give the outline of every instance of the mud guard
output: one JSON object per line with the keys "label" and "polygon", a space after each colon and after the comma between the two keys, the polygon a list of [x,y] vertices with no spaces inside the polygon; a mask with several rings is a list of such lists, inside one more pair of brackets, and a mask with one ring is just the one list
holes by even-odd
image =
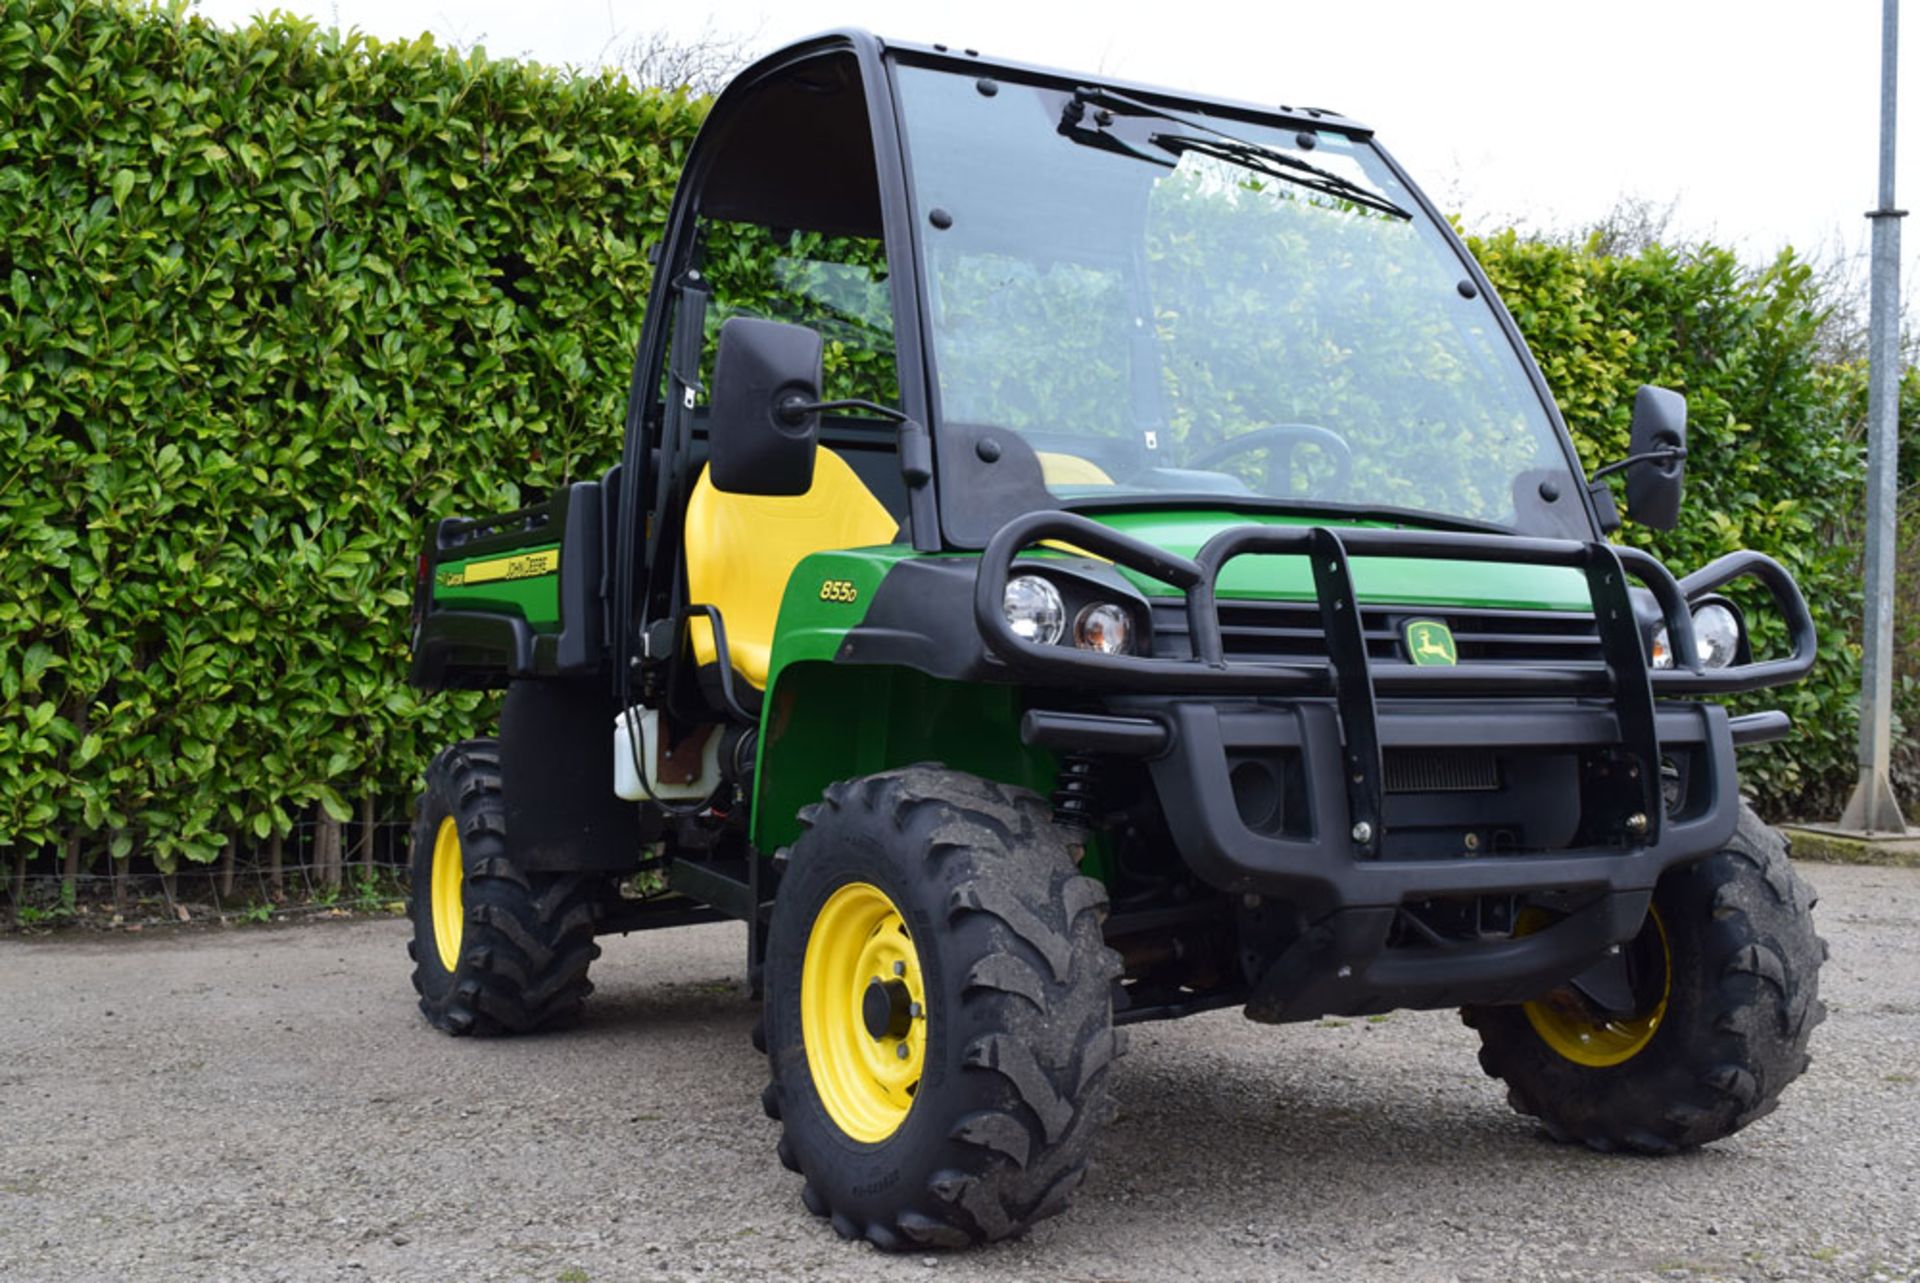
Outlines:
{"label": "mud guard", "polygon": [[500,737],[508,847],[516,866],[528,872],[619,871],[638,864],[643,838],[640,807],[614,794],[613,724],[615,707],[604,681],[544,679],[512,682],[504,699]]}

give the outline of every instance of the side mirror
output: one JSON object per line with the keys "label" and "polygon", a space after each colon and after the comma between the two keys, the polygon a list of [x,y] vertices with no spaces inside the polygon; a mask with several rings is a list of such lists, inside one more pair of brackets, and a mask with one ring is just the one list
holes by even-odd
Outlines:
{"label": "side mirror", "polygon": [[1686,452],[1687,413],[1685,397],[1677,392],[1645,384],[1637,390],[1631,421],[1629,451],[1626,470],[1627,517],[1653,529],[1670,530],[1677,524],[1682,499]]}
{"label": "side mirror", "polygon": [[710,479],[717,490],[730,493],[775,496],[798,496],[811,489],[819,428],[818,402],[822,377],[823,342],[818,333],[808,327],[749,317],[732,317],[720,329],[713,379],[710,420]]}

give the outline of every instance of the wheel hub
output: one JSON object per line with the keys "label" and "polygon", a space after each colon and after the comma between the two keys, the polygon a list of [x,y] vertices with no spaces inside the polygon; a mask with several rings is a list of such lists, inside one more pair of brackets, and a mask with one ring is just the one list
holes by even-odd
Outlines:
{"label": "wheel hub", "polygon": [[461,951],[464,922],[463,886],[464,860],[456,819],[446,815],[438,827],[433,851],[430,884],[428,892],[435,947],[443,968],[450,973],[456,971]]}
{"label": "wheel hub", "polygon": [[[1605,1068],[1626,1062],[1645,1048],[1653,1039],[1665,1017],[1671,990],[1671,952],[1658,911],[1651,909],[1638,935],[1611,957],[1543,997],[1523,1005],[1523,1011],[1538,1036],[1561,1057],[1591,1068]],[[1538,929],[1542,922],[1523,919],[1518,934]]]}
{"label": "wheel hub", "polygon": [[874,1144],[896,1133],[911,1109],[923,1074],[928,1024],[919,955],[903,916],[887,894],[869,883],[849,883],[838,888],[821,907],[809,933],[801,976],[802,1035],[815,1092],[832,1121],[853,1140]]}
{"label": "wheel hub", "polygon": [[910,994],[904,981],[897,979],[884,980],[876,975],[868,983],[862,1006],[862,1015],[868,1035],[876,1041],[903,1038],[909,1030],[912,1018]]}

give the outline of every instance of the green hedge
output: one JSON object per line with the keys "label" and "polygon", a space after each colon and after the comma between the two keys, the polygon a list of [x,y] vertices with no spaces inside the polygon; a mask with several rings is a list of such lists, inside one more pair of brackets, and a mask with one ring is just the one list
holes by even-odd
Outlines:
{"label": "green hedge", "polygon": [[[229,32],[174,8],[144,10],[79,0],[10,0],[0,12],[0,585],[0,846],[37,851],[77,834],[91,848],[148,853],[164,867],[281,832],[314,807],[343,820],[356,798],[408,796],[429,752],[483,720],[476,696],[418,698],[403,681],[408,587],[419,532],[429,514],[501,510],[611,462],[649,274],[643,247],[661,232],[672,184],[703,105],[616,81],[324,31],[281,15]],[[1751,782],[1778,806],[1826,806],[1850,776],[1852,553],[1832,538],[1856,502],[1861,462],[1836,421],[1853,385],[1813,360],[1821,300],[1805,268],[1788,258],[1755,271],[1713,248],[1620,259],[1507,234],[1473,242],[1541,356],[1591,464],[1622,453],[1633,385],[1659,380],[1689,393],[1695,432],[1687,528],[1657,545],[1683,568],[1734,546],[1759,547],[1787,560],[1811,590],[1829,646],[1819,678],[1785,697],[1804,730],[1794,747],[1756,758]]]}
{"label": "green hedge", "polygon": [[229,833],[267,837],[316,804],[343,820],[354,796],[407,794],[431,748],[473,723],[474,697],[420,699],[403,683],[409,579],[425,514],[505,509],[561,480],[605,467],[614,448],[649,275],[643,247],[661,234],[674,177],[702,110],[683,99],[416,44],[379,44],[278,16],[234,33],[184,14],[73,0],[11,0],[0,14],[0,534],[8,553],[0,570],[0,844],[42,845],[77,831],[122,853],[133,846],[163,862],[212,858]]}
{"label": "green hedge", "polygon": [[[1752,548],[1780,559],[1801,582],[1820,630],[1821,662],[1808,682],[1730,702],[1740,708],[1781,707],[1793,716],[1798,731],[1790,741],[1741,754],[1743,783],[1773,813],[1837,814],[1853,779],[1859,681],[1859,548],[1865,463],[1855,422],[1865,401],[1852,395],[1862,372],[1818,364],[1819,333],[1828,305],[1809,266],[1788,253],[1761,267],[1744,266],[1732,252],[1706,245],[1679,252],[1656,246],[1630,257],[1610,257],[1587,245],[1525,239],[1509,232],[1468,242],[1491,276],[1545,371],[1589,470],[1626,452],[1633,389],[1643,382],[1666,385],[1687,394],[1689,414],[1687,492],[1680,529],[1657,535],[1629,524],[1622,537],[1652,550],[1681,574],[1735,548]],[[1765,645],[1783,648],[1783,631],[1765,593],[1747,587],[1734,592]]]}

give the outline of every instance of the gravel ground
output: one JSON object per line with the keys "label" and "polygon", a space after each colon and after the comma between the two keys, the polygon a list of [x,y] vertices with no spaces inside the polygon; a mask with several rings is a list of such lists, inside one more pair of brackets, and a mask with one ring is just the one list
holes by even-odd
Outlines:
{"label": "gravel ground", "polygon": [[1073,1211],[1016,1242],[960,1256],[890,1258],[845,1242],[804,1212],[757,1102],[765,1065],[750,1049],[740,929],[710,926],[607,941],[589,1021],[571,1034],[487,1043],[433,1034],[414,1012],[398,920],[119,939],[0,940],[0,1278],[11,1280],[540,1280],[550,1283],[659,1278],[1254,1279],[1920,1279],[1920,870],[1810,866],[1833,959],[1823,976],[1833,1017],[1815,1035],[1815,1065],[1773,1116],[1730,1140],[1674,1160],[1601,1157],[1544,1142],[1475,1068],[1473,1036],[1448,1012],[1267,1029],[1229,1012],[1136,1029],[1116,1084],[1123,1115],[1103,1138],[1097,1169]]}

